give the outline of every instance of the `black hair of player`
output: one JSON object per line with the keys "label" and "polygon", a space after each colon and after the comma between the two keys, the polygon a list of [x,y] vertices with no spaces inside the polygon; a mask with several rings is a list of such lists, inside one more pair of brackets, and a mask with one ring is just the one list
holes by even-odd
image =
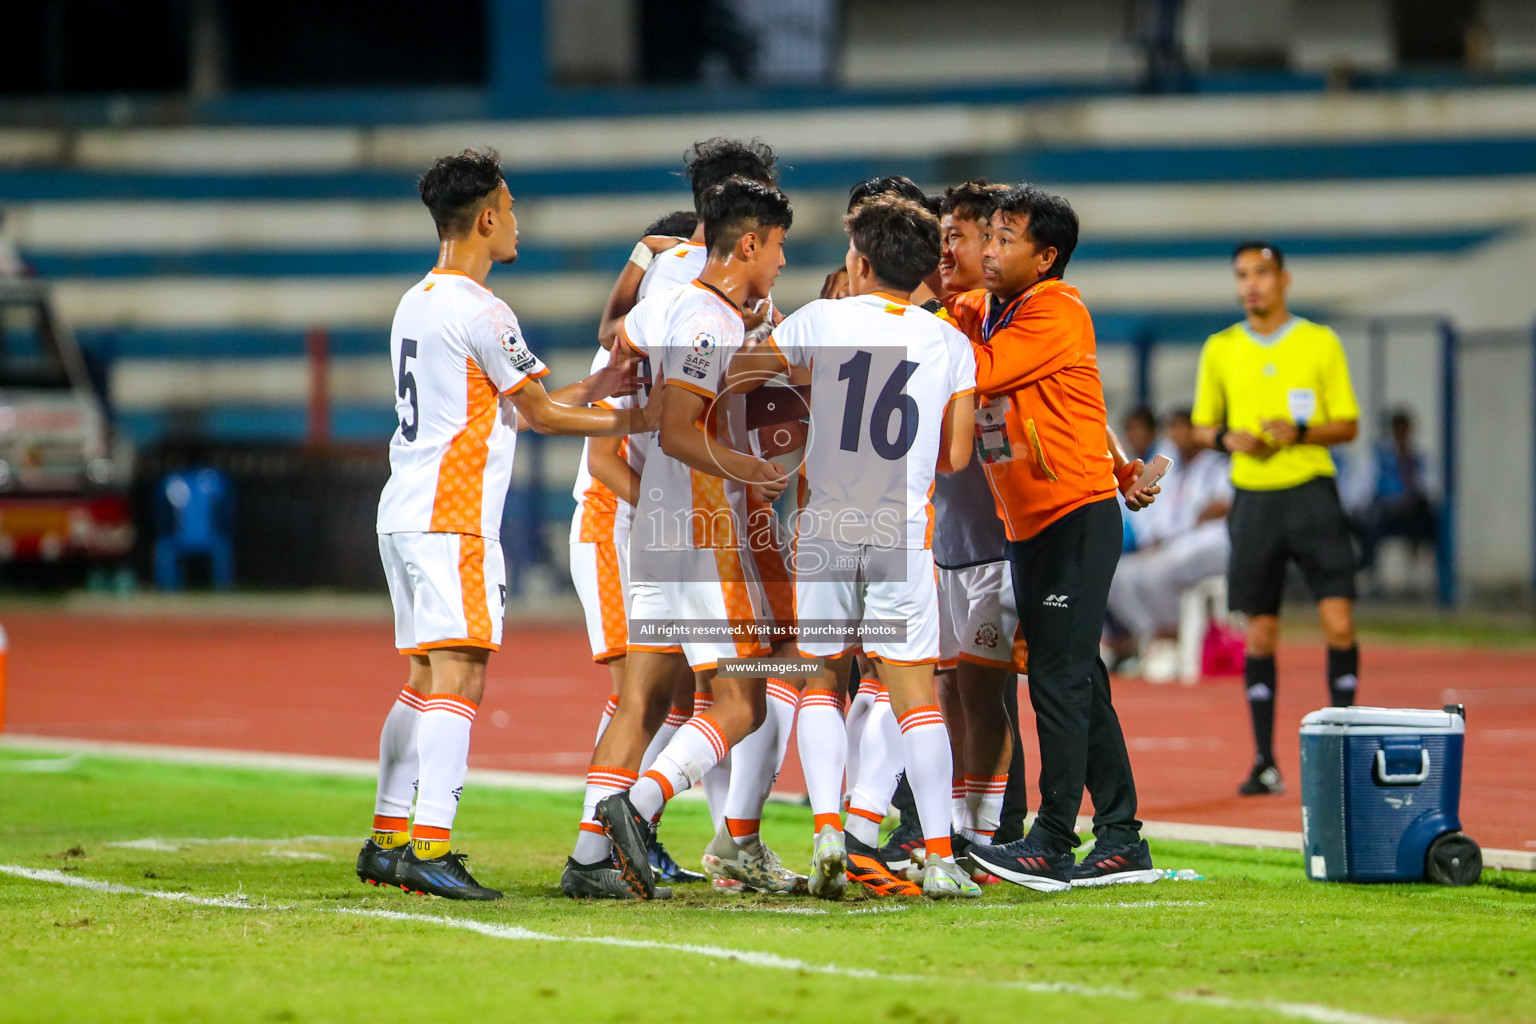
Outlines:
{"label": "black hair of player", "polygon": [[1029,183],[1012,187],[994,199],[992,211],[1014,216],[1021,215],[1027,216],[1026,232],[1037,249],[1056,248],[1057,254],[1048,270],[1042,275],[1043,279],[1062,278],[1078,241],[1079,223],[1077,215],[1065,198]]}
{"label": "black hair of player", "polygon": [[459,153],[438,158],[421,177],[418,184],[420,196],[431,214],[440,239],[459,238],[467,234],[487,199],[501,187],[505,180],[498,153],[493,147],[466,149]]}
{"label": "black hair of player", "polygon": [[775,188],[779,180],[777,158],[771,147],[758,138],[744,141],[717,136],[697,142],[685,153],[683,175],[690,183],[696,212],[703,218],[702,198],[711,189],[733,177],[745,178]]}
{"label": "black hair of player", "polygon": [[745,177],[735,177],[715,186],[702,197],[700,215],[704,221],[706,248],[710,257],[727,255],[748,231],[763,234],[776,227],[788,231],[792,224],[793,210],[786,196],[775,187]]}
{"label": "black hair of player", "polygon": [[691,237],[697,226],[699,218],[697,213],[691,210],[678,210],[654,220],[644,231],[644,236],[659,235],[686,238]]}
{"label": "black hair of player", "polygon": [[920,203],[889,193],[866,199],[844,217],[844,226],[855,250],[869,260],[873,273],[878,281],[898,291],[910,292],[937,269],[940,256],[940,234],[938,220]]}
{"label": "black hair of player", "polygon": [[1156,434],[1158,427],[1158,418],[1152,407],[1146,404],[1138,404],[1127,413],[1124,421],[1127,426],[1135,422],[1141,422],[1151,434]]}
{"label": "black hair of player", "polygon": [[926,196],[920,187],[908,177],[900,175],[892,175],[867,179],[856,184],[850,190],[846,211],[851,212],[862,202],[877,196],[891,194],[914,202],[920,205],[925,204]]}
{"label": "black hair of player", "polygon": [[942,196],[938,213],[940,217],[952,215],[960,219],[976,221],[985,223],[989,218],[993,208],[999,198],[1009,191],[1009,187],[1002,184],[989,184],[985,177],[968,180],[960,185],[947,187]]}
{"label": "black hair of player", "polygon": [[939,217],[943,199],[943,193],[930,193],[925,195],[922,206],[936,217]]}
{"label": "black hair of player", "polygon": [[1283,270],[1285,266],[1285,259],[1282,250],[1271,242],[1262,239],[1250,238],[1239,242],[1233,249],[1232,258],[1234,262],[1242,253],[1250,251],[1257,251],[1267,255],[1274,260],[1277,270]]}

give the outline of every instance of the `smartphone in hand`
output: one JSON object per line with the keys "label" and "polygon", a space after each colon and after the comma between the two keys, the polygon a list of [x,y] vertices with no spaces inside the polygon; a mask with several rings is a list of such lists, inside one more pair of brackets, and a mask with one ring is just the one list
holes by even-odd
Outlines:
{"label": "smartphone in hand", "polygon": [[1146,466],[1134,485],[1133,491],[1141,491],[1159,482],[1172,465],[1172,461],[1168,456],[1159,454]]}

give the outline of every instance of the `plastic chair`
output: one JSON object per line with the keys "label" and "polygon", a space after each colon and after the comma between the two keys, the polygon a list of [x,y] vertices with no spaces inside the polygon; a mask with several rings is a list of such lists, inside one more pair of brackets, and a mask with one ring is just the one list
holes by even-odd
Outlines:
{"label": "plastic chair", "polygon": [[1225,575],[1213,575],[1187,589],[1180,597],[1180,622],[1178,636],[1178,677],[1187,685],[1196,682],[1202,675],[1202,659],[1206,633],[1213,618],[1218,622],[1226,623],[1230,622]]}
{"label": "plastic chair", "polygon": [[168,591],[181,590],[183,583],[180,560],[187,555],[204,555],[210,560],[212,583],[217,590],[230,590],[234,585],[232,532],[230,528],[232,491],[228,478],[219,470],[205,468],[172,472],[162,479],[157,496],[160,511],[154,557],[155,587]]}

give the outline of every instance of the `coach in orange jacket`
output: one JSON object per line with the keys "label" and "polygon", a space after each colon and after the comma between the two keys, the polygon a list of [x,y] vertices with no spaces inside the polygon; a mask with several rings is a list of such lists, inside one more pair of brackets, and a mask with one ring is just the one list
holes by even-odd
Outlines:
{"label": "coach in orange jacket", "polygon": [[[1029,688],[1039,736],[1041,801],[1036,821],[1024,839],[1001,846],[972,847],[969,856],[1000,877],[1039,891],[1063,891],[1075,880],[1080,885],[1152,880],[1157,875],[1140,834],[1134,780],[1123,736],[1111,700],[1108,673],[1098,653],[1108,594],[1121,549],[1122,525],[1116,497],[1123,490],[1134,507],[1151,496],[1132,492],[1141,464],[1112,456],[1092,322],[1078,292],[1061,279],[1079,235],[1077,217],[1065,199],[1026,184],[998,197],[983,255],[984,289],[950,298],[949,309],[974,343],[978,393],[986,400],[976,414],[978,452],[1007,532],[1020,623],[1029,651]],[[1086,786],[1094,805],[1095,850],[1080,864],[1075,862],[1075,822]]]}

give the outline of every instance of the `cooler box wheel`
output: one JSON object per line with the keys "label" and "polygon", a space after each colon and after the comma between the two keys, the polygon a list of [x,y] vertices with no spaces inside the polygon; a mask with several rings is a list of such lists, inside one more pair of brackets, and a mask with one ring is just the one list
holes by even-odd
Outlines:
{"label": "cooler box wheel", "polygon": [[1428,880],[1444,885],[1463,886],[1474,884],[1479,880],[1482,869],[1482,856],[1478,844],[1463,832],[1454,831],[1440,835],[1430,844],[1426,856],[1425,870]]}

